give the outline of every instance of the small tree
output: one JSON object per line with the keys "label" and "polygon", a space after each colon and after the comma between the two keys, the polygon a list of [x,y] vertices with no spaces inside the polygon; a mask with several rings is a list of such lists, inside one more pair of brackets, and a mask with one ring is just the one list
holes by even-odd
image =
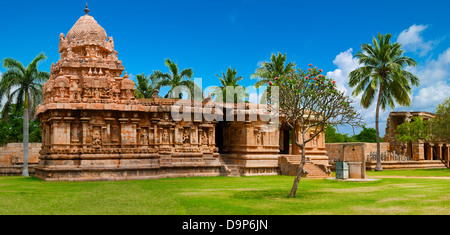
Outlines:
{"label": "small tree", "polygon": [[306,72],[300,69],[298,71],[292,70],[289,74],[274,78],[274,82],[269,82],[270,91],[273,93],[278,89],[279,100],[278,104],[282,121],[291,127],[295,133],[293,141],[302,151],[301,156],[301,161],[290,193],[290,197],[295,197],[306,160],[305,151],[306,144],[325,131],[327,125],[342,125],[361,126],[362,120],[360,116],[351,104],[351,99],[336,89],[336,82],[322,75],[322,70],[315,68],[310,64]]}
{"label": "small tree", "polygon": [[436,116],[431,122],[431,130],[433,138],[433,139],[437,141],[449,143],[450,141],[450,97],[447,97],[443,103],[438,105],[436,109]]}

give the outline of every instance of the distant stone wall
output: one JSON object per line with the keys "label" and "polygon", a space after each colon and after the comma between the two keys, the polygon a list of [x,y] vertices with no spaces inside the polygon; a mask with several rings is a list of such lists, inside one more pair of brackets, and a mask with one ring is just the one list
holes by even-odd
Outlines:
{"label": "distant stone wall", "polygon": [[[22,171],[23,161],[23,143],[8,143],[7,145],[0,147],[0,175],[20,175]],[[29,173],[34,175],[34,167],[38,164],[39,158],[39,152],[41,149],[41,143],[29,143],[29,155],[28,153]]]}
{"label": "distant stone wall", "polygon": [[[327,143],[326,146],[327,155],[331,162],[338,161],[361,161],[363,154],[367,159],[372,151],[376,152],[377,148],[377,143]],[[381,152],[387,151],[389,147],[389,143],[384,142],[380,144],[380,148]],[[341,154],[341,151],[344,151],[344,154]]]}

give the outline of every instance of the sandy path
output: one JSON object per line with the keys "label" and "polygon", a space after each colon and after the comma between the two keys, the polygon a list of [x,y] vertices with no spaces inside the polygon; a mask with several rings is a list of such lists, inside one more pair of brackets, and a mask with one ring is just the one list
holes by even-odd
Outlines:
{"label": "sandy path", "polygon": [[450,177],[425,177],[409,176],[374,176],[369,178],[408,178],[425,179],[441,179],[450,180]]}

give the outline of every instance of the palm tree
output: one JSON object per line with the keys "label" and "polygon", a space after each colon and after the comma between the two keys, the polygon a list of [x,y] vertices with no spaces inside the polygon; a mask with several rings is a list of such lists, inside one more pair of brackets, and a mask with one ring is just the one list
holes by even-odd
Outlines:
{"label": "palm tree", "polygon": [[[232,69],[230,68],[232,67],[228,68],[226,74],[222,71],[222,76],[216,75],[219,79],[221,83],[221,86],[218,86],[214,87],[214,89],[213,93],[217,94],[218,92],[222,93],[222,100],[218,100],[219,98],[220,97],[216,96],[216,102],[226,102],[226,95],[227,87],[232,87],[236,88],[237,87],[242,87],[245,91],[245,87],[238,84],[236,84],[244,78],[241,76],[236,77],[237,73],[236,69]],[[236,93],[234,96],[234,103],[242,103],[244,102],[243,97],[239,97]]]}
{"label": "palm tree", "polygon": [[353,97],[362,93],[361,106],[367,109],[374,102],[377,93],[376,118],[377,158],[377,164],[375,170],[382,171],[380,151],[379,122],[379,109],[385,110],[388,105],[393,110],[395,107],[395,102],[401,106],[409,106],[411,103],[411,85],[415,86],[419,86],[419,78],[409,72],[402,69],[406,66],[416,66],[417,64],[415,60],[409,57],[403,56],[403,51],[400,43],[390,43],[391,34],[382,35],[378,32],[378,39],[373,37],[373,45],[367,44],[362,44],[361,49],[363,52],[359,51],[354,57],[359,59],[359,63],[363,66],[353,71],[349,75],[349,87],[355,87],[352,93]]}
{"label": "palm tree", "polygon": [[160,89],[157,87],[160,80],[158,77],[154,76],[150,76],[148,77],[144,75],[146,74],[141,74],[136,76],[137,80],[138,81],[136,85],[135,96],[138,98],[143,98],[147,99],[151,97],[155,90]]}
{"label": "palm tree", "polygon": [[158,70],[151,75],[151,79],[161,79],[156,85],[157,90],[162,87],[167,86],[171,88],[164,98],[177,98],[182,99],[182,93],[176,94],[180,91],[175,92],[175,88],[182,86],[188,89],[190,93],[188,100],[191,96],[199,87],[191,80],[193,76],[193,68],[183,69],[179,74],[179,70],[177,64],[171,61],[168,57],[165,62],[165,66],[169,67],[170,73],[164,73]]}
{"label": "palm tree", "polygon": [[251,77],[261,79],[255,83],[255,87],[258,88],[261,86],[266,85],[269,81],[273,81],[275,77],[279,77],[287,74],[295,68],[296,64],[290,61],[285,67],[286,57],[286,53],[282,55],[279,51],[277,55],[273,54],[271,55],[270,62],[263,62],[261,66],[257,68],[255,72]]}
{"label": "palm tree", "polygon": [[[11,109],[14,101],[16,105],[15,112],[21,110],[17,107],[24,107],[23,120],[23,167],[22,176],[29,176],[28,169],[28,149],[29,127],[29,118],[34,116],[37,105],[42,102],[42,83],[46,81],[49,77],[49,73],[38,70],[38,64],[46,59],[45,53],[41,53],[25,68],[22,63],[12,58],[7,58],[3,60],[3,67],[8,70],[4,73],[0,82],[0,99],[4,97],[6,98],[6,102],[3,107],[2,114],[2,118],[6,120]],[[29,108],[31,108],[31,112],[29,112]]]}

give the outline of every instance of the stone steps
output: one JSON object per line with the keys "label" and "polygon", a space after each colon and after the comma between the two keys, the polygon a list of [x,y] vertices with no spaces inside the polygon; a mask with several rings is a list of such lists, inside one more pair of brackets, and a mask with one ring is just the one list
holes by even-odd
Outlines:
{"label": "stone steps", "polygon": [[307,162],[306,164],[305,162],[304,170],[307,172],[306,177],[311,178],[326,178],[331,177],[331,172],[329,168],[329,166],[311,163]]}
{"label": "stone steps", "polygon": [[[304,169],[303,177],[312,178],[327,178],[331,177],[331,171],[329,165],[315,163],[307,157],[307,159],[303,169]],[[281,169],[283,175],[291,175],[291,176],[295,175],[300,164],[301,160],[301,156],[297,155],[292,155],[288,156],[281,156],[280,163]]]}
{"label": "stone steps", "polygon": [[240,171],[239,166],[231,163],[227,157],[221,156],[219,159],[220,162],[222,166],[221,170],[221,174],[222,176],[235,177],[240,177],[241,175]]}

